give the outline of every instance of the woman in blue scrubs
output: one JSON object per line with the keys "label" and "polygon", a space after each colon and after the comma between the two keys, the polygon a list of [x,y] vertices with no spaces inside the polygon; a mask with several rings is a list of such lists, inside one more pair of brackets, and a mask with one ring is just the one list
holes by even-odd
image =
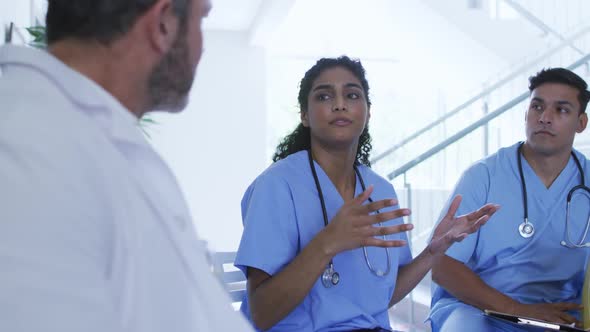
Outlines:
{"label": "woman in blue scrubs", "polygon": [[453,217],[460,203],[460,196],[454,200],[427,248],[412,261],[405,232],[412,229],[412,224],[404,224],[402,218],[411,212],[407,209],[400,209],[392,185],[369,168],[370,138],[367,125],[370,117],[369,87],[360,61],[342,57],[320,59],[305,75],[300,84],[299,98],[302,123],[279,144],[271,166],[256,179],[247,190],[242,201],[244,231],[235,263],[246,275],[248,280],[248,294],[242,305],[242,310],[258,329],[276,331],[348,331],[357,330],[390,331],[387,310],[410,292],[432,266],[433,258],[444,253],[451,244],[461,240],[481,227],[497,209],[497,205],[489,204],[476,211],[460,217]]}

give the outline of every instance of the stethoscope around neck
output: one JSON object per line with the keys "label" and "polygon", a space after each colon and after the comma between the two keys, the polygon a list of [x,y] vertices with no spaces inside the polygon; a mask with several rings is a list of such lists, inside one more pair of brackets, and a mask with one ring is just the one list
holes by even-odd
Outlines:
{"label": "stethoscope around neck", "polygon": [[[590,195],[590,189],[585,184],[585,180],[584,173],[579,160],[573,151],[571,153],[580,174],[581,180],[580,184],[570,189],[567,196],[566,203],[565,239],[559,242],[562,246],[570,248],[581,248],[590,247],[590,242],[584,242],[590,228],[590,218],[586,223],[583,235],[580,240],[576,243],[571,240],[569,229],[570,210],[571,202],[574,193],[579,190],[585,191]],[[522,166],[522,148],[524,143],[521,142],[517,150],[517,159],[523,197],[524,213],[524,221],[518,226],[519,234],[524,238],[529,238],[533,236],[535,232],[534,226],[528,219],[528,208],[526,184],[524,178]]]}
{"label": "stethoscope around neck", "polygon": [[[307,149],[310,166],[320,201],[323,215],[324,227],[328,226],[328,219],[323,194],[315,168],[311,151]],[[334,267],[333,260],[331,259],[321,277],[322,284],[327,288],[337,285],[340,281],[340,277],[339,273],[335,271]],[[391,267],[389,248],[384,248],[386,253],[387,261],[387,267],[385,271],[378,269],[377,270],[373,268],[368,257],[368,253],[366,247],[363,247],[363,250],[365,261],[371,273],[379,277],[383,277],[389,274]],[[365,184],[356,164],[353,166],[355,173],[359,180],[362,190],[366,190]],[[369,203],[374,201],[369,197]],[[375,213],[380,213],[378,209]],[[384,235],[382,239],[386,239]]]}

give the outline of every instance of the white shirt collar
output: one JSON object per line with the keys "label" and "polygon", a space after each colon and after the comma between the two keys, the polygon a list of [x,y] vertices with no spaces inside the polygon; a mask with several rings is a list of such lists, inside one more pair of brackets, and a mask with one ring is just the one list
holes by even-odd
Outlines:
{"label": "white shirt collar", "polygon": [[80,110],[88,112],[107,112],[106,116],[99,118],[106,119],[101,123],[114,139],[124,141],[128,143],[143,145],[147,144],[146,140],[138,126],[138,119],[114,97],[95,82],[66,65],[48,52],[28,47],[9,45],[2,45],[0,49],[0,66],[26,66],[46,76],[74,103],[80,106]]}

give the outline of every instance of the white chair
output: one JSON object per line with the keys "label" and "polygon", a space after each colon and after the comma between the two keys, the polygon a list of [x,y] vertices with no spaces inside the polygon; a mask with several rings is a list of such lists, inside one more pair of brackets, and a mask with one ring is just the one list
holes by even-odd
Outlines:
{"label": "white chair", "polygon": [[228,292],[234,304],[242,302],[246,294],[246,279],[243,273],[239,269],[235,268],[233,264],[236,256],[236,252],[215,252],[212,256],[213,271],[222,282],[225,288]]}

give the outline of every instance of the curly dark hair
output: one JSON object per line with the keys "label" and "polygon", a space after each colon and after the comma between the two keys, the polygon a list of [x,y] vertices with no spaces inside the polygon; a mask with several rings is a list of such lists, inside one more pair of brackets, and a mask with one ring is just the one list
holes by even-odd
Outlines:
{"label": "curly dark hair", "polygon": [[[301,113],[306,113],[308,106],[308,97],[314,82],[321,74],[324,70],[336,67],[342,67],[350,71],[360,82],[366,97],[367,104],[370,109],[371,103],[369,96],[369,86],[365,74],[365,70],[360,61],[361,60],[352,59],[347,56],[341,56],[337,58],[322,58],[306,72],[300,83],[298,98]],[[309,127],[305,127],[300,123],[293,132],[286,136],[278,145],[272,159],[275,162],[299,151],[311,149],[311,132]],[[356,163],[365,165],[370,167],[369,157],[372,148],[370,135],[367,127],[365,127],[359,138],[359,140],[356,157]]]}

